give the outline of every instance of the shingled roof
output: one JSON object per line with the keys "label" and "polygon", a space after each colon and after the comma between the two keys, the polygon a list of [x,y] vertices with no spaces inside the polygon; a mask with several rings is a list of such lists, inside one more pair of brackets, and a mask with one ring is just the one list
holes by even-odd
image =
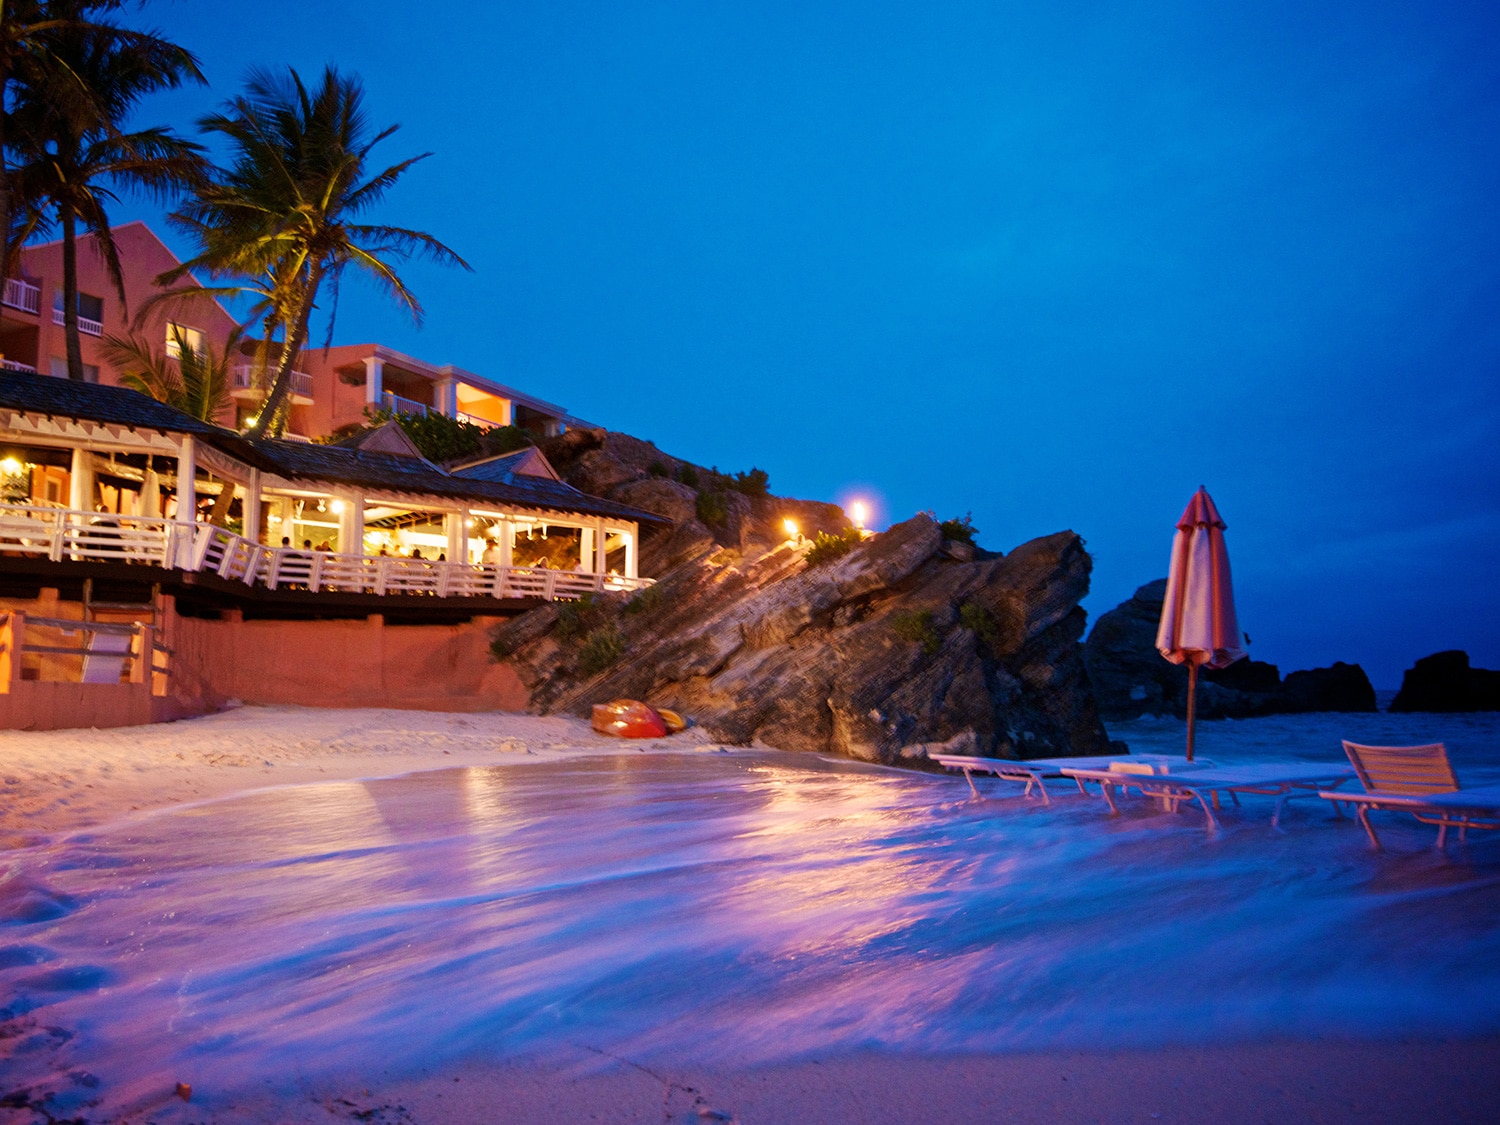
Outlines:
{"label": "shingled roof", "polygon": [[389,491],[427,494],[465,501],[568,512],[667,526],[670,521],[648,512],[590,495],[562,481],[514,473],[502,481],[452,475],[422,458],[342,445],[324,445],[268,439],[250,440],[234,432],[206,423],[134,390],[0,369],[0,406],[46,416],[65,417],[192,435],[240,460],[283,477],[333,484],[348,484]]}
{"label": "shingled roof", "polygon": [[0,406],[46,416],[75,418],[104,423],[154,429],[160,431],[206,436],[220,434],[233,439],[237,435],[195,418],[130,388],[103,385],[0,369]]}

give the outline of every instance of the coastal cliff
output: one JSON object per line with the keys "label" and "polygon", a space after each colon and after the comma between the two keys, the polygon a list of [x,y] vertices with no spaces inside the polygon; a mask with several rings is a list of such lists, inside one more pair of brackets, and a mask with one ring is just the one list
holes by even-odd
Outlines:
{"label": "coastal cliff", "polygon": [[1021,545],[1004,556],[945,539],[938,522],[924,513],[856,543],[839,557],[811,565],[809,540],[790,541],[782,523],[793,518],[804,534],[849,532],[838,507],[737,491],[718,474],[670,460],[645,442],[600,431],[583,431],[549,445],[547,455],[575,485],[672,517],[674,528],[642,543],[643,571],[659,575],[658,584],[633,596],[607,595],[579,604],[542,606],[497,628],[494,647],[530,691],[533,710],[586,714],[593,703],[629,696],[685,713],[721,741],[845,755],[877,762],[918,761],[932,751],[1012,757],[1109,753],[1110,745],[1093,703],[1080,645],[1091,561],[1079,536],[1065,531]]}
{"label": "coastal cliff", "polygon": [[[1187,668],[1164,660],[1154,645],[1168,580],[1159,579],[1140,587],[1130,599],[1099,617],[1085,642],[1085,658],[1100,712],[1106,720],[1122,720],[1149,714],[1185,716],[1188,685]],[[1276,665],[1244,658],[1224,669],[1203,671],[1198,687],[1196,709],[1200,718],[1243,718],[1274,714],[1314,712],[1371,712],[1377,710],[1375,691],[1360,665],[1337,662],[1330,667],[1288,673],[1284,681]]]}

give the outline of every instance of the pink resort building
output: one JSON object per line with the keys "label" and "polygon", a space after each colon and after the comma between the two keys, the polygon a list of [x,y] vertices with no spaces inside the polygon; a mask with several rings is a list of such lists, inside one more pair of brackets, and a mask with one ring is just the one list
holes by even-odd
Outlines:
{"label": "pink resort building", "polygon": [[[488,652],[488,633],[496,621],[550,601],[637,590],[652,582],[638,573],[640,535],[669,521],[584,492],[563,481],[534,445],[500,456],[440,465],[427,461],[395,422],[337,441],[312,442],[365,417],[366,406],[464,416],[483,426],[518,424],[545,436],[574,422],[561,408],[450,366],[436,367],[375,344],[308,352],[287,439],[247,439],[237,427],[260,400],[248,359],[231,416],[205,423],[124,386],[99,349],[103,336],[131,331],[134,311],[176,259],[144,224],[131,222],[115,230],[127,280],[123,307],[87,241],[78,252],[86,381],[67,379],[59,300],[61,263],[56,243],[26,249],[19,277],[5,281],[0,342],[0,729],[127,725],[206,712],[226,701],[467,710],[525,706],[526,687]],[[235,325],[221,306],[207,297],[133,327],[166,340],[170,322],[220,348]]]}

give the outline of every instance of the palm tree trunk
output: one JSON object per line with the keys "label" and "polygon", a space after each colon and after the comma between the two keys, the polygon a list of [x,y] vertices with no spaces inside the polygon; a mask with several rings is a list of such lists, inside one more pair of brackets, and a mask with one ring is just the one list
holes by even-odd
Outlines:
{"label": "palm tree trunk", "polygon": [[68,373],[69,380],[83,381],[84,375],[78,319],[78,293],[76,227],[75,217],[71,207],[59,206],[59,216],[62,228],[64,325]]}
{"label": "palm tree trunk", "polygon": [[311,269],[306,283],[298,299],[297,313],[284,340],[278,371],[270,393],[262,405],[258,418],[246,435],[252,438],[261,438],[270,433],[279,434],[282,425],[278,418],[289,395],[291,375],[306,336],[317,289],[320,284],[323,271],[321,265],[315,265]]}
{"label": "palm tree trunk", "polygon": [[[0,279],[10,277],[11,255],[12,249],[10,239],[10,193],[8,169],[4,156],[4,147],[6,116],[3,110],[8,101],[9,68],[4,56],[4,52],[0,52]],[[0,24],[4,21],[3,0],[0,0]]]}

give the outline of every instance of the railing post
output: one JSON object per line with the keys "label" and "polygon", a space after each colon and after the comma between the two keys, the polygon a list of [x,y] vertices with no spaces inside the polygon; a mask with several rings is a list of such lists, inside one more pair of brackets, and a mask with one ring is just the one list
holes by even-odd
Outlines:
{"label": "railing post", "polygon": [[324,552],[314,550],[309,572],[309,591],[318,592],[320,588]]}
{"label": "railing post", "polygon": [[0,620],[0,693],[10,693],[21,678],[22,654],[25,626],[25,613],[13,609]]}
{"label": "railing post", "polygon": [[548,569],[545,574],[542,595],[545,600],[555,600],[555,589],[558,572],[554,570]]}

